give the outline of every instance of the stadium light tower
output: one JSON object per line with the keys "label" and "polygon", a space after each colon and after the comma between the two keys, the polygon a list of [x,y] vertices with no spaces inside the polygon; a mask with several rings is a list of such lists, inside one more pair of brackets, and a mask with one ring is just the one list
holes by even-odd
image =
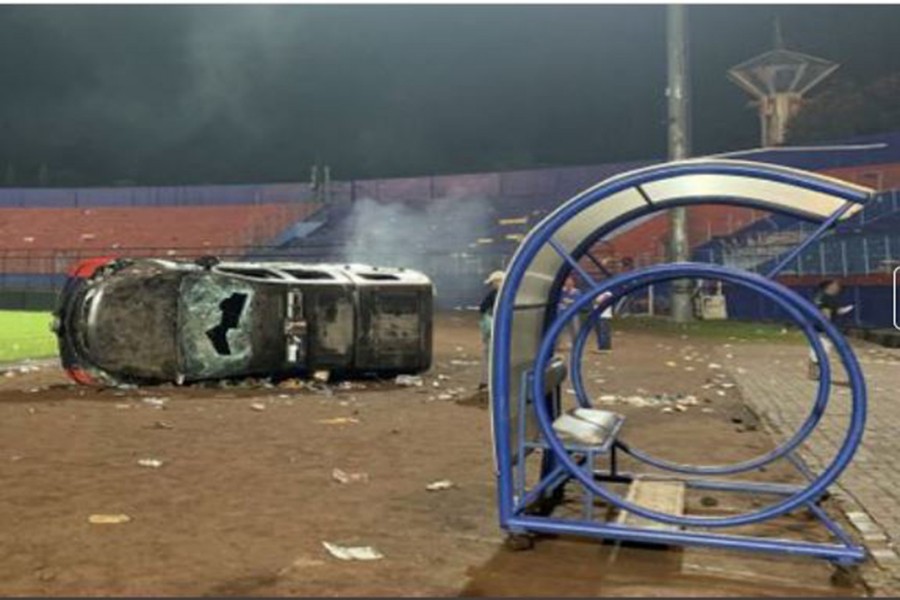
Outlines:
{"label": "stadium light tower", "polygon": [[778,20],[776,18],[774,49],[757,56],[735,66],[728,71],[729,78],[755,98],[754,104],[758,107],[761,126],[761,144],[765,147],[782,145],[785,141],[787,126],[791,118],[796,115],[802,105],[804,95],[835,71],[840,65],[834,62],[785,49]]}
{"label": "stadium light tower", "polygon": [[[686,7],[680,4],[669,4],[667,8],[667,50],[668,84],[667,90],[668,104],[668,125],[669,159],[674,161],[686,159],[690,154],[691,137],[690,116],[690,88]],[[670,257],[673,262],[685,262],[691,259],[688,238],[688,216],[686,207],[674,207],[670,214]],[[672,282],[671,313],[674,322],[685,323],[692,320],[690,281],[683,279],[679,279]]]}

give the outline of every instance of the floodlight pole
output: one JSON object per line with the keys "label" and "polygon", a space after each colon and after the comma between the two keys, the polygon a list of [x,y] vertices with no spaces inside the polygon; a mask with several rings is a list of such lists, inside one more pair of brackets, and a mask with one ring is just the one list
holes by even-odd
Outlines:
{"label": "floodlight pole", "polygon": [[[686,8],[684,4],[669,4],[667,8],[668,116],[668,154],[670,160],[681,160],[690,156],[690,141],[689,82],[687,53]],[[689,252],[687,234],[687,213],[684,207],[671,209],[670,224],[670,253],[672,262],[685,262],[689,260]],[[692,320],[692,315],[689,280],[681,279],[672,282],[672,317],[676,322],[683,323]]]}

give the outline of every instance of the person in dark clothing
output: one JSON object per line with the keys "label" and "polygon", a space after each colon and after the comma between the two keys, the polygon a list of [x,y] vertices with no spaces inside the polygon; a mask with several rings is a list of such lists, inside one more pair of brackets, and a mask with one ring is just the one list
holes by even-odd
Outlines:
{"label": "person in dark clothing", "polygon": [[829,321],[834,322],[836,318],[840,314],[845,314],[840,312],[843,307],[841,306],[839,296],[842,290],[840,282],[836,280],[828,280],[819,284],[813,298],[813,302]]}
{"label": "person in dark clothing", "polygon": [[[833,323],[840,316],[846,315],[853,310],[853,305],[841,305],[840,296],[842,289],[841,283],[836,280],[826,280],[819,284],[813,296],[813,303],[820,310],[827,320]],[[808,372],[809,379],[818,380],[820,374],[818,359],[814,351],[810,349]],[[831,343],[825,335],[819,335],[826,354],[830,354],[833,348]]]}
{"label": "person in dark clothing", "polygon": [[505,274],[501,271],[494,271],[485,281],[486,285],[491,286],[482,300],[479,307],[480,317],[480,326],[482,346],[482,360],[481,377],[479,385],[479,390],[483,390],[487,388],[490,348],[494,309],[499,289]]}
{"label": "person in dark clothing", "polygon": [[481,315],[492,315],[498,291],[498,288],[492,286],[488,292],[481,301],[479,309]]}

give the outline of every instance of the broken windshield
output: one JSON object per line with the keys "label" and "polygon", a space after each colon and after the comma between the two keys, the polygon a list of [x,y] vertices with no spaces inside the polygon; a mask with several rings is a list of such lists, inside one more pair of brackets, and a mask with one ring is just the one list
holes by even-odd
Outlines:
{"label": "broken windshield", "polygon": [[182,285],[180,319],[181,324],[180,339],[187,375],[200,378],[225,376],[247,367],[252,357],[251,335],[254,316],[252,308],[255,290],[252,283],[233,278],[206,274],[199,277],[186,277]]}

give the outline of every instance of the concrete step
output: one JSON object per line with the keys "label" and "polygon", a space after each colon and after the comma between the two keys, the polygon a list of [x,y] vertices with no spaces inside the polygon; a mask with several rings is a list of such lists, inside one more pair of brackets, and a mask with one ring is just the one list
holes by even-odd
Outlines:
{"label": "concrete step", "polygon": [[[664,480],[645,478],[636,478],[631,484],[625,500],[642,507],[659,512],[680,516],[684,515],[685,491],[685,485],[682,481]],[[617,524],[663,531],[677,531],[680,527],[643,518],[626,511],[621,511],[618,516]]]}

